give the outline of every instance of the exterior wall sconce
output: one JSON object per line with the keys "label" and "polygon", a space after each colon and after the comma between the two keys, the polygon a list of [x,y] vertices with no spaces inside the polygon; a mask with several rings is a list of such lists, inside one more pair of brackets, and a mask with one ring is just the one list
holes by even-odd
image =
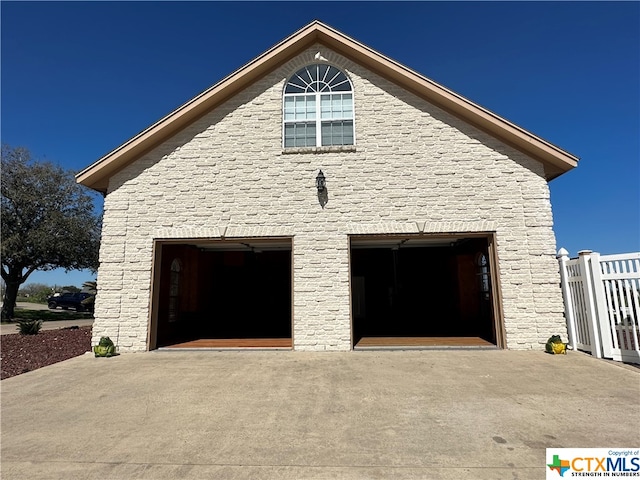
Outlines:
{"label": "exterior wall sconce", "polygon": [[322,170],[319,170],[319,172],[316,178],[316,186],[319,194],[325,191],[326,185],[326,180]]}

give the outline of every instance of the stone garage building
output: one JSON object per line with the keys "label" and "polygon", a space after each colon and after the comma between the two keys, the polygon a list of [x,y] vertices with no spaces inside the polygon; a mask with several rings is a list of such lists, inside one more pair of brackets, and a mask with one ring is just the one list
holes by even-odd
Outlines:
{"label": "stone garage building", "polygon": [[280,348],[299,350],[342,350],[387,347],[455,346],[521,349],[539,348],[551,334],[566,334],[555,247],[548,182],[576,166],[578,158],[320,22],[312,22],[77,174],[78,182],[105,194],[103,228],[93,342],[108,334],[124,352],[183,347]]}

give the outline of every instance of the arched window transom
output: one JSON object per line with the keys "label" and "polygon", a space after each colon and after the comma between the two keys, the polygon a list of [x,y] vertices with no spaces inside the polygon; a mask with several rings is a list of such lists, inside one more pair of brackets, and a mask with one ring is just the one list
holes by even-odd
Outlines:
{"label": "arched window transom", "polygon": [[345,73],[330,65],[322,64],[313,64],[300,69],[290,77],[286,84],[283,101],[284,147],[307,147],[341,145],[354,145],[354,127],[353,90],[352,85]]}

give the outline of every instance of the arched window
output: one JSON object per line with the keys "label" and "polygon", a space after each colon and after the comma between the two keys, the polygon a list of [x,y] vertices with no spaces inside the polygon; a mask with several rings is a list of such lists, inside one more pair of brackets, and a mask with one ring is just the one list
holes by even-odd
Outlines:
{"label": "arched window", "polygon": [[342,145],[354,145],[354,117],[352,84],[345,74],[335,67],[324,64],[313,64],[300,69],[289,78],[285,87],[283,100],[284,148]]}
{"label": "arched window", "polygon": [[489,265],[487,257],[484,253],[478,253],[476,257],[477,274],[479,281],[480,290],[484,298],[488,299],[490,292],[490,286]]}
{"label": "arched window", "polygon": [[181,273],[182,268],[180,259],[176,258],[171,262],[169,294],[169,314],[168,316],[169,322],[174,322],[178,320],[179,314],[180,289]]}

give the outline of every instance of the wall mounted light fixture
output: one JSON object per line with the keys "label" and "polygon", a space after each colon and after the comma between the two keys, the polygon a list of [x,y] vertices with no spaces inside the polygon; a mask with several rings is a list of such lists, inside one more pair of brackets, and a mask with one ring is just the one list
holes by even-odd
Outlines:
{"label": "wall mounted light fixture", "polygon": [[319,172],[316,178],[316,185],[318,192],[319,193],[325,192],[324,191],[326,187],[326,180],[322,170],[319,170]]}

